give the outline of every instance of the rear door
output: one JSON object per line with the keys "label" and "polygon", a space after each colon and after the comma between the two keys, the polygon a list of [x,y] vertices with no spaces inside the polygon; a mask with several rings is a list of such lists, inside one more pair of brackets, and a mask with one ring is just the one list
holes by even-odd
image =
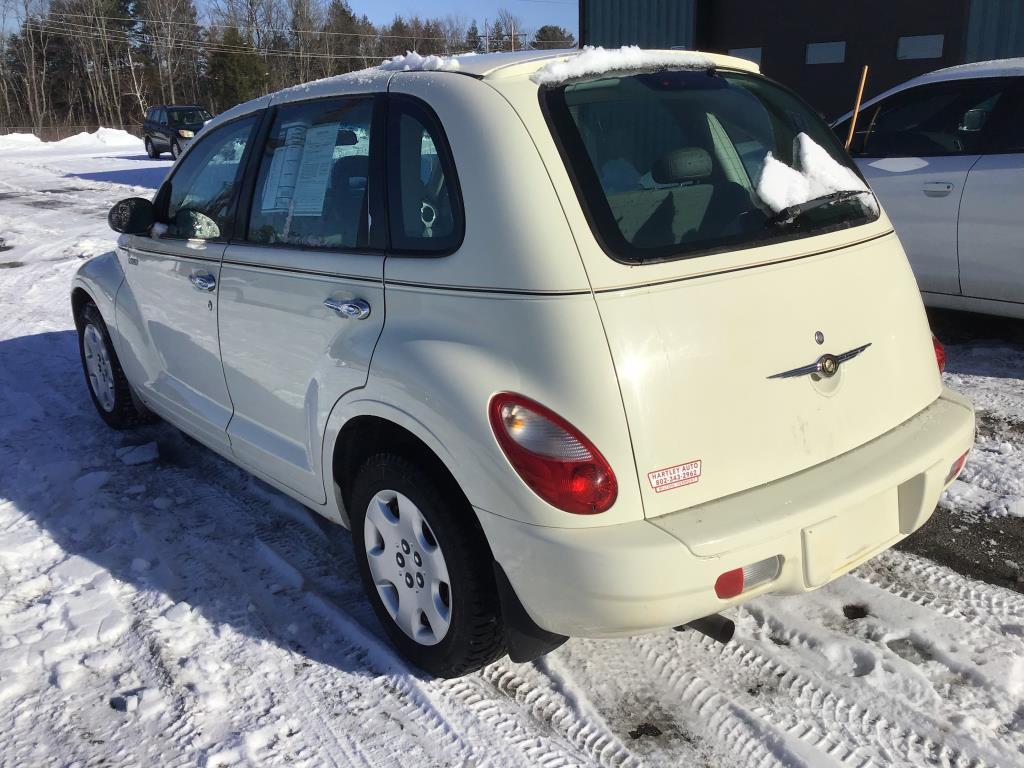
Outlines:
{"label": "rear door", "polygon": [[234,454],[243,462],[316,502],[325,502],[325,486],[321,475],[322,437],[330,410],[342,395],[365,384],[372,353],[384,324],[383,194],[383,156],[376,147],[383,141],[382,97],[348,95],[277,106],[258,164],[245,186],[250,192],[246,231],[227,248],[221,273],[220,340],[224,371],[235,412],[228,428]]}
{"label": "rear door", "polygon": [[1018,78],[1012,91],[1008,93],[1005,102],[1007,108],[992,116],[991,125],[986,125],[985,151],[969,172],[961,204],[958,226],[958,243],[962,290],[964,295],[998,301],[1024,302],[1024,240],[1021,236],[1021,215],[1024,207],[1024,78]]}
{"label": "rear door", "polygon": [[955,295],[961,292],[957,247],[957,218],[968,174],[980,157],[982,133],[981,127],[1000,103],[1004,88],[1002,79],[978,79],[926,84],[899,92],[862,110],[858,119],[858,134],[849,149],[895,225],[922,291]]}
{"label": "rear door", "polygon": [[210,445],[227,447],[226,428],[231,415],[231,404],[221,366],[217,322],[221,258],[231,231],[240,178],[246,152],[260,116],[250,115],[213,130],[175,170],[158,195],[157,212],[164,234],[130,236],[125,251],[125,277],[129,290],[118,292],[118,329],[126,337],[131,381],[141,383],[144,397]]}

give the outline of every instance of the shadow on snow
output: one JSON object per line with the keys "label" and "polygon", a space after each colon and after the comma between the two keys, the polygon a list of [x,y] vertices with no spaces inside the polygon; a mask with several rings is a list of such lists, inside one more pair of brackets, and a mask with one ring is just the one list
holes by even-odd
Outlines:
{"label": "shadow on snow", "polygon": [[[362,591],[349,535],[162,422],[122,433],[109,430],[94,411],[81,370],[76,333],[62,330],[0,341],[0,498],[9,500],[60,545],[67,555],[84,557],[138,590],[165,594],[173,603],[139,612],[144,622],[176,603],[185,602],[215,627],[225,625],[256,640],[273,643],[316,662],[359,674],[418,674],[392,652]],[[156,441],[161,458],[140,466],[127,466],[116,456],[119,448]]]}

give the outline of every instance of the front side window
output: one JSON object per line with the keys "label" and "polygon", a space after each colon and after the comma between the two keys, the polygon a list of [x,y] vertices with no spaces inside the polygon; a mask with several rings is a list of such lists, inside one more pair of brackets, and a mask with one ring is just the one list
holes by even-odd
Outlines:
{"label": "front side window", "polygon": [[[542,89],[541,100],[593,228],[607,253],[621,262],[642,263],[752,246],[858,225],[878,217],[870,194],[831,194],[865,189],[849,158],[827,125],[802,100],[765,78],[740,72],[670,71],[625,75]],[[771,178],[761,187],[763,177],[788,178],[780,164],[792,168],[792,177],[812,194],[793,197]],[[826,175],[843,180],[843,190],[818,183]],[[814,198],[814,205],[800,210],[781,211]]]}
{"label": "front side window", "polygon": [[328,248],[364,248],[368,245],[371,127],[374,100],[361,97],[310,102],[281,107],[277,112],[260,164],[250,216],[248,238],[250,242]]}
{"label": "front side window", "polygon": [[[861,110],[849,151],[855,156],[876,157],[918,157],[975,154],[982,152],[990,118],[1004,100],[1006,83],[998,79],[980,79],[947,82],[921,86],[902,91]],[[845,137],[849,125],[848,119],[836,127],[838,134]]]}
{"label": "front side window", "polygon": [[460,244],[463,232],[461,201],[452,158],[444,135],[437,120],[425,107],[413,100],[393,97],[389,111],[389,161],[388,165],[389,211],[391,245],[394,250],[430,253],[452,252]]}
{"label": "front side window", "polygon": [[181,161],[168,183],[164,221],[169,226],[168,236],[197,237],[204,239],[222,239],[229,236],[241,166],[245,151],[259,118],[255,116],[249,116],[223,126],[205,135]]}

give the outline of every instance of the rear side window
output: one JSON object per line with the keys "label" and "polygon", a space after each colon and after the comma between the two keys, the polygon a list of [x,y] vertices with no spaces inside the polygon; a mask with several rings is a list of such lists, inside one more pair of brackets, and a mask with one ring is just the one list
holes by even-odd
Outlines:
{"label": "rear side window", "polygon": [[302,103],[278,108],[260,164],[251,210],[248,237],[250,242],[341,249],[366,248],[369,240],[369,201],[372,98],[361,97]]}
{"label": "rear side window", "polygon": [[763,199],[758,184],[771,159],[804,173],[808,146],[817,163],[838,172],[830,175],[847,181],[849,191],[867,188],[830,128],[801,99],[765,78],[735,71],[667,71],[610,77],[541,89],[541,102],[593,230],[605,251],[619,261],[636,264],[754,246],[858,225],[877,218],[877,209],[862,196],[825,188],[805,199],[815,205],[787,214],[773,208],[777,198]]}
{"label": "rear side window", "polygon": [[449,147],[438,120],[425,106],[415,100],[393,96],[389,110],[388,143],[388,184],[390,235],[392,250],[436,254],[453,252],[461,243],[464,228],[459,187]]}
{"label": "rear side window", "polygon": [[[897,93],[861,111],[850,148],[851,155],[869,157],[918,157],[975,154],[983,151],[985,139],[991,118],[1005,100],[1006,82],[998,79],[979,79],[947,82],[921,86]],[[836,128],[838,135],[845,137],[850,123],[848,119]]]}

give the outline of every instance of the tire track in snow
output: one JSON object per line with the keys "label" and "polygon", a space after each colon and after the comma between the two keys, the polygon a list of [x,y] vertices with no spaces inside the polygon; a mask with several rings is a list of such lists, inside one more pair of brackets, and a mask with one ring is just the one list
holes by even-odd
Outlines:
{"label": "tire track in snow", "polygon": [[973,580],[950,571],[915,555],[902,553],[886,553],[856,569],[851,574],[856,578],[875,587],[951,618],[996,631],[1003,637],[1007,637],[1006,624],[1015,625],[1024,633],[1024,595]]}
{"label": "tire track in snow", "polygon": [[[773,694],[787,696],[787,703],[773,698],[770,707],[762,704],[753,711],[772,722],[781,730],[796,735],[816,750],[830,754],[841,762],[857,765],[865,759],[857,750],[865,742],[878,744],[884,750],[883,754],[902,756],[915,763],[920,760],[976,768],[1006,765],[1006,756],[993,755],[982,745],[976,745],[974,750],[958,749],[941,741],[942,728],[920,712],[876,689],[872,689],[872,696],[852,698],[853,691],[843,691],[832,681],[806,672],[785,658],[760,650],[760,641],[739,637],[728,645],[719,646],[707,638],[699,641],[712,657],[716,668],[740,669],[765,682],[774,682]],[[796,640],[800,630],[790,630],[784,640]],[[837,741],[836,725],[842,728],[841,740]],[[883,709],[898,716],[895,720],[886,716]],[[922,720],[930,734],[922,733]]]}
{"label": "tire track in snow", "polygon": [[[481,685],[477,675],[455,680],[420,680],[386,643],[349,614],[344,595],[340,602],[335,602],[332,589],[306,576],[295,563],[290,562],[265,541],[261,541],[266,560],[277,567],[283,578],[299,578],[308,605],[348,641],[363,649],[369,655],[363,662],[382,674],[379,680],[399,691],[416,705],[416,710],[407,710],[406,715],[415,720],[430,719],[425,729],[429,738],[449,742],[449,753],[454,750],[462,762],[472,760],[480,742],[501,733],[505,742],[523,754],[522,765],[569,766],[581,764],[581,755],[571,743],[561,744],[558,729],[536,728],[509,702],[491,695],[490,687]],[[357,597],[346,596],[364,606],[365,598],[360,585]],[[508,748],[498,752],[502,765],[509,759]],[[275,529],[274,538],[280,538],[280,529]]]}

